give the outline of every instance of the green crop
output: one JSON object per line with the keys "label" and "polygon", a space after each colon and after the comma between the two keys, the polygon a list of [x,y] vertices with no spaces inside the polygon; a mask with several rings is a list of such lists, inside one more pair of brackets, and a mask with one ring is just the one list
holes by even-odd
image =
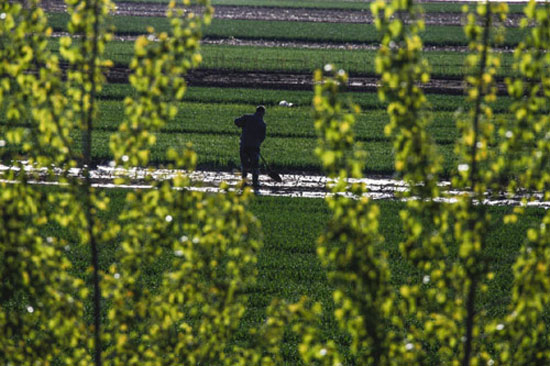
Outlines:
{"label": "green crop", "polygon": [[[240,115],[253,112],[254,105],[192,103],[182,103],[176,116],[167,122],[161,132],[180,134],[193,133],[229,135],[238,135],[241,131],[234,126],[233,120]],[[266,119],[268,126],[268,133],[270,137],[293,137],[316,138],[315,131],[310,121],[311,112],[309,107],[277,107],[268,108]],[[357,137],[359,141],[390,141],[384,134],[384,127],[388,120],[387,114],[382,110],[371,110],[358,115],[357,127]],[[454,142],[457,137],[456,127],[453,118],[453,114],[449,112],[434,113],[434,120],[429,129],[437,141],[442,144]],[[102,101],[100,107],[102,112],[95,125],[97,129],[108,131],[115,131],[124,115],[124,108],[122,102],[110,101]]]}
{"label": "green crop", "polygon": [[[166,162],[163,152],[171,147],[184,146],[186,142],[192,142],[198,154],[198,162],[201,167],[231,169],[239,166],[238,149],[239,130],[234,126],[233,121],[237,116],[254,111],[255,104],[230,104],[194,103],[186,102],[178,105],[178,112],[173,119],[167,120],[165,126],[156,134],[158,147],[152,149],[152,159],[158,164]],[[311,114],[309,107],[288,107],[273,106],[268,109],[266,117],[268,138],[264,149],[273,165],[284,170],[308,170],[319,171],[319,167],[315,159],[311,157],[315,142],[316,135],[310,120]],[[384,135],[384,127],[388,121],[388,115],[380,108],[379,110],[367,110],[357,115],[356,138],[378,157],[367,164],[367,171],[374,173],[392,173],[393,157],[389,138]],[[93,127],[97,132],[92,154],[95,160],[103,163],[114,159],[105,142],[109,134],[115,132],[124,118],[124,104],[120,101],[104,100],[97,103],[100,111]],[[452,146],[458,137],[452,112],[436,112],[428,129],[449,161],[446,165],[447,173],[455,159],[452,153]],[[73,134],[76,149],[81,146],[78,134]],[[503,119],[510,118],[510,115],[498,115]]]}
{"label": "green crop", "polygon": [[[326,272],[316,255],[316,240],[324,231],[331,215],[326,203],[322,199],[258,197],[250,202],[248,210],[261,221],[264,238],[264,245],[258,254],[257,271],[258,281],[243,289],[249,298],[247,309],[232,344],[247,345],[254,343],[254,338],[247,332],[265,322],[267,308],[272,300],[278,298],[293,302],[305,295],[321,303],[328,309],[334,309],[332,294],[333,288],[326,279]],[[512,285],[511,267],[519,254],[521,237],[544,215],[544,209],[527,209],[527,215],[520,217],[517,223],[492,232],[488,240],[487,255],[494,259],[491,266],[495,276],[493,281],[487,281],[489,290],[477,303],[495,318],[504,313],[510,300],[507,295]],[[422,275],[412,267],[408,266],[399,253],[399,243],[404,240],[405,234],[399,222],[399,212],[407,205],[398,201],[376,201],[380,208],[380,233],[386,239],[380,249],[390,253],[389,266],[392,272],[391,282],[398,286],[410,283],[422,283]],[[144,274],[143,285],[152,287],[162,283],[162,274],[170,265],[172,255],[165,255],[148,266]],[[110,210],[101,214],[101,220],[107,223],[116,219],[126,205],[126,190],[105,190],[110,202]],[[87,247],[73,242],[66,252],[76,277],[82,276],[87,267]],[[344,349],[349,343],[349,337],[339,330],[333,316],[324,315],[321,325],[326,336],[335,339]],[[300,340],[288,336],[281,345],[286,363],[301,364],[297,346]],[[101,269],[107,272],[110,266],[116,263],[120,242],[101,246]],[[498,227],[503,217],[513,211],[511,207],[489,207],[492,217],[491,226]],[[69,233],[57,225],[50,225],[40,232],[43,237],[60,237],[70,241]]]}
{"label": "green crop", "polygon": [[[327,0],[302,0],[298,2],[290,0],[278,0],[274,1],[270,0],[215,0],[211,3],[214,7],[218,5],[233,6],[241,6],[270,7],[279,8],[283,7],[287,8],[311,8],[334,9],[368,10],[368,5],[363,2],[354,0],[341,1]],[[137,2],[168,3],[170,0],[131,0],[128,2]]]}
{"label": "green crop", "polygon": [[[351,75],[375,75],[374,57],[377,51],[319,49],[275,48],[224,46],[217,46],[203,45],[204,62],[202,68],[223,70],[227,69],[243,71],[256,70],[279,72],[301,72],[312,73],[315,69],[320,68],[329,63],[335,64],[344,69],[349,71]],[[425,53],[425,58],[429,62],[432,77],[443,77],[462,78],[464,74],[464,64],[467,54],[463,52],[451,52],[431,51]],[[502,68],[498,76],[513,76],[511,65],[514,57],[510,54],[503,54],[502,61]]]}
{"label": "green crop", "polygon": [[[210,103],[250,105],[256,105],[263,104],[269,106],[277,106],[281,100],[286,100],[297,106],[311,106],[312,91],[281,90],[246,88],[191,87],[190,87],[185,97],[186,101],[209,104]],[[460,108],[465,108],[468,104],[464,96],[437,94],[426,94],[430,107],[434,111],[446,111],[453,112]],[[353,99],[363,110],[382,109],[386,108],[387,104],[378,100],[376,93],[360,92],[346,92],[345,95]],[[106,84],[99,97],[105,99],[122,99],[135,94],[128,84]],[[512,99],[508,96],[502,96],[491,104],[495,113],[507,113]],[[546,111],[542,108],[541,112]]]}
{"label": "green crop", "polygon": [[[396,173],[409,185],[403,195],[408,200],[399,215],[405,235],[398,246],[404,267],[413,268],[420,280],[399,284],[392,282],[392,269],[388,264],[395,254],[384,248],[379,205],[362,196],[366,189],[362,183],[347,185],[346,178],[360,178],[368,154],[355,144],[358,107],[338,96],[348,74],[329,66],[316,73],[314,104],[315,125],[319,135],[317,153],[328,175],[337,180],[330,188],[334,194],[326,199],[333,215],[319,243],[318,255],[328,272],[328,281],[334,286],[335,316],[341,329],[351,336],[350,350],[354,363],[384,365],[402,364],[521,365],[544,364],[550,360],[547,316],[550,305],[548,267],[547,214],[539,216],[536,223],[516,239],[521,254],[511,260],[514,275],[506,277],[514,282],[507,292],[510,301],[502,312],[489,312],[478,303],[491,298],[490,285],[495,278],[490,236],[517,222],[524,209],[516,207],[495,223],[492,209],[483,203],[494,192],[518,193],[540,191],[548,198],[548,118],[538,110],[547,108],[547,100],[541,95],[548,93],[548,57],[541,51],[549,47],[550,7],[537,8],[532,0],[526,12],[535,27],[517,49],[515,67],[523,77],[508,80],[510,94],[517,100],[511,105],[516,115],[503,123],[495,118],[492,107],[497,97],[495,76],[500,65],[501,54],[494,51],[493,46],[504,40],[502,23],[507,11],[507,4],[479,4],[476,11],[469,14],[465,31],[471,52],[466,61],[469,105],[466,112],[456,113],[460,135],[454,150],[458,157],[451,175],[451,185],[457,192],[450,195],[441,190],[442,158],[427,127],[430,116],[427,99],[419,86],[429,79],[427,63],[422,53],[420,8],[413,2],[379,0],[371,5],[382,40],[376,63],[381,79],[380,96],[386,103],[390,121],[385,131],[393,140]],[[319,325],[310,320],[324,313],[321,304],[296,303],[306,324],[293,327],[303,337],[300,346],[302,359],[329,366],[342,361],[342,354],[333,340],[322,337]],[[503,173],[526,163],[514,179],[503,179]],[[393,17],[394,12],[406,12],[410,20],[406,23]]]}
{"label": "green crop", "polygon": [[[202,54],[204,61],[199,68],[206,69],[248,71],[289,72],[312,73],[316,68],[320,68],[329,63],[333,63],[355,75],[375,75],[374,57],[377,51],[371,50],[357,50],[345,49],[341,50],[329,49],[312,49],[290,48],[285,49],[269,47],[202,45]],[[426,60],[429,62],[432,76],[436,77],[463,78],[465,69],[464,64],[467,55],[463,52],[439,51],[431,51],[425,53]],[[134,49],[134,42],[126,42],[116,41],[106,45],[106,53],[112,61],[119,65],[129,65]],[[518,74],[511,67],[513,60],[513,54],[505,53],[502,57],[502,66],[498,73],[498,77],[511,76]],[[58,51],[57,42],[53,41],[51,45],[52,51]]]}
{"label": "green crop", "polygon": [[[353,42],[375,44],[380,43],[380,37],[374,25],[358,24],[326,23],[277,21],[233,20],[214,19],[211,24],[205,31],[203,36],[214,38],[227,38],[232,37],[244,39],[255,39],[289,41],[324,42],[332,42],[336,43]],[[114,16],[112,22],[118,34],[146,34],[148,25],[160,31],[165,31],[169,29],[169,24],[167,19],[163,17],[142,17]],[[461,26],[445,26],[431,25],[426,27],[425,31],[421,34],[425,45],[444,46],[464,46],[468,44]],[[68,18],[66,14],[58,13],[53,13],[49,15],[49,23],[55,31],[65,31]],[[509,46],[516,46],[526,33],[526,29],[516,28],[509,28],[504,45]]]}

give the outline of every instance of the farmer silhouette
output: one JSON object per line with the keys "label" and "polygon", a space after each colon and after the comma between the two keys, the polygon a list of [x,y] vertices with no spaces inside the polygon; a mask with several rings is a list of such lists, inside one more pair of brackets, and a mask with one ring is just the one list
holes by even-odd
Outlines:
{"label": "farmer silhouette", "polygon": [[266,125],[263,119],[265,112],[265,107],[260,105],[256,108],[256,112],[253,114],[246,114],[234,120],[235,125],[241,128],[242,132],[240,138],[240,155],[242,170],[242,178],[247,179],[248,172],[252,172],[253,182],[253,186],[256,191],[259,187],[259,169],[260,147],[265,138],[266,132]]}

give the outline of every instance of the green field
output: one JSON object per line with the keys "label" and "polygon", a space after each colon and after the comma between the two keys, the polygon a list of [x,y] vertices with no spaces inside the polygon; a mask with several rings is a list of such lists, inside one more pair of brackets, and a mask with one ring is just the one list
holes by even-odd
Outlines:
{"label": "green field", "polygon": [[[256,105],[263,104],[268,107],[265,119],[268,126],[267,137],[262,149],[273,167],[283,172],[306,171],[321,173],[320,163],[314,153],[318,141],[313,125],[311,104],[312,92],[275,90],[202,88],[194,87],[189,90],[185,103],[179,104],[179,111],[175,119],[168,122],[164,128],[157,133],[157,142],[152,149],[152,163],[157,165],[166,163],[166,152],[170,147],[183,148],[190,141],[198,155],[199,168],[230,170],[240,167],[238,148],[240,130],[234,126],[233,120],[240,115],[253,112]],[[356,139],[368,153],[366,173],[390,175],[394,173],[393,149],[391,139],[384,134],[384,127],[388,122],[385,106],[378,101],[375,93],[350,93],[350,97],[364,109],[357,117]],[[432,124],[427,128],[444,160],[444,175],[450,175],[458,160],[453,150],[458,137],[454,113],[458,107],[468,108],[461,96],[429,95],[429,99],[432,103]],[[92,156],[98,163],[105,163],[113,158],[108,145],[110,135],[116,132],[124,117],[124,107],[122,98],[129,95],[129,85],[110,84],[100,96],[99,114],[94,126]],[[509,118],[507,111],[509,100],[502,97],[494,106],[497,120]],[[282,99],[296,104],[291,108],[277,106]],[[80,145],[80,133],[76,132],[72,135],[78,148]]]}
{"label": "green field", "polygon": [[[177,117],[157,133],[157,143],[153,148],[151,157],[154,164],[164,164],[166,150],[170,147],[182,147],[190,141],[198,154],[199,168],[228,170],[239,167],[238,144],[239,130],[231,124],[234,118],[244,113],[251,113],[257,104],[267,105],[268,137],[262,149],[274,167],[284,172],[297,171],[320,172],[320,164],[313,153],[318,141],[312,125],[311,106],[312,93],[295,91],[221,88],[195,88],[190,89]],[[354,75],[375,75],[374,62],[377,51],[365,50],[203,45],[201,49],[204,61],[199,68],[231,71],[296,72],[308,74],[328,63],[333,63]],[[304,22],[227,20],[214,19],[211,25],[205,29],[204,36],[212,38],[238,38],[258,40],[318,42],[340,44],[351,42],[377,44],[380,36],[373,25]],[[390,139],[382,132],[388,120],[384,104],[378,101],[375,93],[349,93],[364,110],[358,117],[357,139],[368,153],[366,173],[390,175],[394,173],[393,149]],[[429,95],[432,122],[428,130],[431,134],[444,161],[444,175],[449,175],[455,168],[457,160],[454,149],[458,134],[453,113],[458,109],[470,109],[461,96]],[[96,161],[104,162],[113,158],[108,147],[109,135],[117,130],[117,126],[124,118],[121,100],[132,92],[128,85],[107,85],[101,96],[105,100],[100,104],[101,113],[95,124],[93,156]],[[423,53],[430,65],[431,76],[458,79],[464,78],[464,63],[467,53],[433,51]],[[153,26],[158,31],[167,31],[170,27],[165,17],[145,17],[113,16],[112,21],[117,34],[144,34],[148,26]],[[450,46],[467,44],[462,26],[428,26],[421,35],[426,45]],[[128,65],[133,56],[133,42],[116,41],[106,45],[105,56],[119,65]],[[493,106],[498,119],[508,119],[510,99],[503,96]],[[502,53],[502,67],[497,74],[500,78],[513,75],[511,53]],[[507,28],[505,45],[515,46],[525,34],[526,30]],[[49,14],[50,23],[55,30],[66,30],[67,14]],[[289,2],[252,0],[258,5],[282,5]],[[287,100],[296,106],[289,109],[277,106],[280,100]],[[326,6],[334,1],[307,1],[303,4]],[[426,4],[448,10],[445,6],[463,6],[458,4]],[[338,2],[343,6],[366,6],[357,2]],[[58,41],[50,43],[51,50],[58,51]],[[75,142],[79,145],[80,135],[75,134]]]}
{"label": "green field", "polygon": [[[329,310],[333,308],[331,287],[327,281],[325,271],[317,260],[315,244],[317,238],[325,229],[330,213],[324,201],[316,199],[259,197],[251,201],[250,211],[261,220],[265,240],[263,248],[259,254],[257,283],[247,290],[248,308],[234,342],[243,345],[251,340],[246,330],[263,322],[267,305],[275,298],[282,298],[292,302],[304,295],[321,302]],[[513,278],[511,269],[527,228],[536,224],[545,211],[541,209],[529,209],[528,214],[515,225],[500,226],[501,218],[512,208],[500,207],[491,207],[487,210],[494,216],[486,249],[491,269],[495,274],[495,280],[488,282],[489,292],[478,297],[477,306],[486,310],[489,317],[494,318],[505,313]],[[383,249],[388,252],[392,271],[391,283],[396,288],[405,283],[419,283],[422,277],[402,259],[398,249],[398,243],[405,239],[399,218],[399,210],[404,208],[404,203],[393,201],[376,201],[381,208],[380,221],[380,230],[385,238]],[[89,247],[73,245],[68,253],[76,274],[82,277],[89,265]],[[320,320],[324,335],[344,344],[348,343],[347,336],[338,330],[334,319],[329,314]],[[111,199],[111,210],[101,219],[106,221],[113,220],[123,207],[126,190],[110,190],[106,192]],[[298,338],[290,336],[285,339],[282,349],[289,364],[299,364],[296,348]],[[105,270],[115,260],[117,245],[112,243],[100,248],[100,266]],[[149,276],[144,282],[154,284],[161,281],[160,273],[170,265],[170,260],[163,260],[145,273]],[[56,226],[50,226],[44,235],[63,235]]]}
{"label": "green field", "polygon": [[[310,73],[328,63],[333,63],[347,71],[352,75],[375,75],[374,63],[376,54],[376,50],[363,50],[343,49],[316,49],[271,47],[202,45],[203,61],[199,68],[206,69],[248,71],[289,72]],[[378,34],[373,25],[284,22],[216,20],[205,30],[205,36],[213,38],[241,38],[250,40],[324,42],[338,44],[354,42],[375,44],[379,42]],[[467,54],[463,52],[441,51],[428,51],[424,55],[430,65],[430,71],[433,77],[463,78],[465,72],[464,63]],[[153,26],[159,31],[168,31],[168,23],[165,17],[147,17],[141,18],[117,16],[113,18],[117,34],[142,34],[149,25]],[[467,45],[462,27],[443,26],[430,26],[422,35],[426,45]],[[133,42],[114,41],[106,45],[106,57],[112,60],[118,65],[128,65],[133,57],[134,47]],[[501,53],[502,64],[497,77],[511,76],[516,73],[512,68],[513,57],[512,53]],[[51,24],[55,30],[66,30],[68,15],[55,13],[49,15]],[[526,32],[522,29],[508,29],[506,45],[511,46],[516,45]],[[58,52],[58,40],[51,40],[50,47],[53,51]]]}
{"label": "green field", "polygon": [[[328,63],[332,63],[354,75],[365,75],[372,76],[376,75],[374,63],[377,51],[371,50],[306,49],[300,48],[281,49],[274,47],[233,46],[222,46],[205,44],[201,48],[203,59],[199,69],[231,70],[240,71],[293,72],[313,74],[314,69],[321,68]],[[464,64],[467,54],[463,52],[439,51],[428,51],[423,55],[429,63],[432,77],[436,78],[440,77],[462,79],[466,70]],[[129,65],[134,53],[134,42],[113,41],[106,46],[106,56],[118,65]],[[502,64],[497,76],[502,77],[516,74],[512,69],[513,56],[510,52],[501,54]],[[50,47],[55,52],[59,52],[58,40],[52,40]]]}
{"label": "green field", "polygon": [[[373,24],[318,23],[306,22],[278,21],[231,20],[214,19],[211,24],[204,31],[204,37],[215,38],[224,38],[233,37],[243,39],[291,41],[343,43],[348,42],[375,44],[379,43],[381,37]],[[152,26],[159,32],[168,31],[170,25],[166,17],[147,17],[113,16],[112,22],[118,34],[147,34],[147,27]],[[429,25],[421,35],[425,45],[432,46],[464,46],[468,43],[461,26],[449,26]],[[61,13],[51,13],[49,17],[49,22],[54,31],[66,31],[66,25],[69,18],[67,14]],[[503,45],[514,46],[521,40],[527,31],[519,28],[508,28]]]}

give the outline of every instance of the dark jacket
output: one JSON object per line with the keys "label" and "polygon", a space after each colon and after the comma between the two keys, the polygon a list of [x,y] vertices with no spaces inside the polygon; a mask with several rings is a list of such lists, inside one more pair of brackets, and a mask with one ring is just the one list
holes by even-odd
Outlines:
{"label": "dark jacket", "polygon": [[262,117],[258,114],[247,114],[235,119],[234,123],[239,127],[242,128],[242,131],[240,139],[240,143],[241,147],[248,147],[259,148],[262,142],[264,141],[266,133],[266,125]]}

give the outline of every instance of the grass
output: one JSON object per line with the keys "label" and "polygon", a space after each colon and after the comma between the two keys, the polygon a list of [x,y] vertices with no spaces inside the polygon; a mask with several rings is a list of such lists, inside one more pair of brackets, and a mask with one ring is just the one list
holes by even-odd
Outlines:
{"label": "grass", "polygon": [[[204,32],[204,37],[217,38],[226,38],[233,37],[241,39],[318,42],[344,43],[349,42],[376,44],[380,42],[380,36],[374,25],[370,24],[316,23],[311,22],[234,20],[214,19],[211,24]],[[169,31],[169,21],[163,17],[147,17],[113,16],[112,22],[118,34],[145,34],[148,26],[152,26],[158,31]],[[447,26],[429,25],[421,35],[425,45],[442,46],[461,46],[468,45],[462,26]],[[66,25],[69,18],[68,14],[62,13],[50,13],[49,18],[49,23],[55,31],[67,31]],[[509,46],[515,46],[524,36],[527,30],[516,28],[508,28],[506,34],[504,45]]]}
{"label": "grass", "polygon": [[[167,162],[166,155],[167,148],[184,149],[189,141],[198,156],[198,169],[228,170],[240,168],[239,147],[239,138],[236,130],[234,134],[205,133],[201,132],[185,133],[161,132],[156,134],[157,142],[151,149],[151,165],[161,165]],[[284,137],[270,136],[271,131],[268,126],[268,136],[262,147],[262,153],[270,162],[271,167],[281,172],[287,172],[306,171],[314,173],[321,173],[320,163],[314,153],[317,143],[316,138],[306,137]],[[364,148],[368,154],[366,169],[367,173],[388,175],[394,173],[392,146],[388,141],[372,141],[364,142]],[[110,135],[113,131],[95,130],[93,134],[92,159],[98,163],[106,163],[112,159],[112,154],[109,148]],[[447,170],[451,170],[456,163],[454,160],[453,145],[441,145],[439,150],[445,158]],[[74,150],[78,151],[81,147],[80,133],[76,132],[72,134],[74,141]],[[6,150],[15,154],[19,151],[17,147],[7,145]],[[9,161],[15,156],[10,154],[3,157]]]}
{"label": "grass", "polygon": [[[192,143],[194,149],[198,155],[198,164],[200,169],[237,169],[240,165],[238,152],[239,148],[239,142],[238,135],[232,135],[205,133],[196,133],[176,134],[168,132],[156,133],[157,143],[151,148],[151,162],[156,165],[166,163],[166,152],[168,148],[184,149],[188,142]],[[320,172],[320,164],[313,152],[317,144],[316,139],[299,137],[268,137],[262,147],[262,152],[270,161],[271,167],[282,172],[303,171]],[[375,141],[364,145],[369,155],[366,170],[372,173],[385,174],[393,174],[393,157],[391,145],[387,142]],[[95,161],[106,162],[113,159],[109,147],[110,131],[94,131],[93,138],[92,156]],[[444,145],[441,150],[449,162],[452,157],[452,146]],[[75,135],[75,146],[78,150],[81,145],[79,139],[79,135]]]}
{"label": "grass", "polygon": [[[332,288],[326,278],[326,274],[316,255],[316,240],[325,229],[331,214],[323,200],[316,199],[259,197],[251,202],[249,209],[261,222],[264,235],[264,245],[258,257],[258,275],[256,284],[247,290],[248,308],[234,342],[245,345],[250,341],[250,335],[245,331],[264,322],[266,306],[275,298],[282,298],[292,302],[304,295],[322,303],[328,313],[320,321],[323,336],[336,340],[340,345],[348,343],[348,336],[339,330],[330,312],[334,306],[332,302]],[[495,274],[494,280],[488,283],[489,291],[477,297],[477,307],[485,310],[489,317],[493,318],[504,314],[509,301],[513,277],[511,267],[515,260],[528,228],[538,225],[545,211],[541,209],[527,209],[527,215],[520,218],[517,224],[503,226],[501,222],[505,214],[511,212],[511,207],[487,207],[493,218],[489,231],[486,253],[490,268]],[[420,283],[422,276],[403,260],[399,252],[398,243],[405,239],[399,217],[399,211],[404,208],[404,203],[396,201],[376,201],[380,208],[380,231],[384,238],[383,249],[389,253],[389,264],[392,272],[391,283],[396,290],[402,284]],[[73,243],[68,254],[75,267],[75,274],[83,277],[89,264],[89,248]],[[111,200],[112,209],[100,218],[106,221],[114,220],[124,205],[125,190],[108,190],[107,194]],[[294,365],[300,364],[296,348],[299,340],[289,335],[281,346],[287,363]],[[101,265],[104,270],[115,261],[117,243],[110,243],[100,248]],[[156,267],[144,272],[148,277],[143,283],[158,283],[162,272],[171,261],[158,261]],[[46,235],[69,235],[52,225]],[[451,254],[450,260],[455,259],[456,254]]]}

